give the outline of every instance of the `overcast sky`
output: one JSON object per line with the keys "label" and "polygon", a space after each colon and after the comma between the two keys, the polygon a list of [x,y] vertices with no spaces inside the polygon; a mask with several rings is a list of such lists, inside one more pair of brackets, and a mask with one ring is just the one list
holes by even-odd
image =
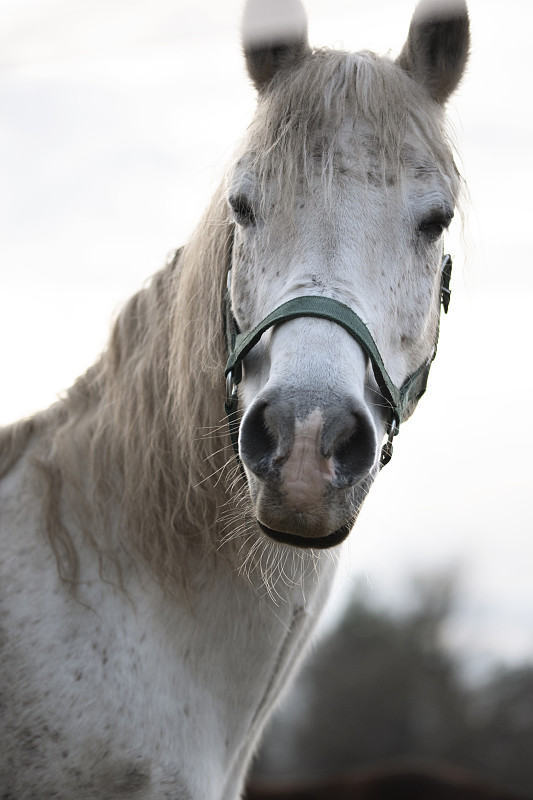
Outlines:
{"label": "overcast sky", "polygon": [[[2,368],[0,424],[47,405],[89,366],[105,343],[112,314],[163,262],[168,251],[186,241],[251,116],[255,97],[243,68],[238,35],[241,1],[233,0],[0,0],[0,332]],[[452,566],[462,578],[461,608],[450,638],[479,657],[520,657],[533,652],[533,619],[532,424],[528,401],[532,393],[530,320],[533,292],[531,265],[531,150],[533,127],[529,100],[531,5],[523,0],[471,0],[473,53],[467,78],[450,107],[470,193],[466,246],[456,229],[446,243],[455,257],[452,300],[426,396],[397,441],[393,462],[380,476],[347,548],[345,574],[368,582],[377,599],[394,604],[403,596],[408,574]],[[399,53],[414,5],[405,0],[307,0],[311,44]]]}

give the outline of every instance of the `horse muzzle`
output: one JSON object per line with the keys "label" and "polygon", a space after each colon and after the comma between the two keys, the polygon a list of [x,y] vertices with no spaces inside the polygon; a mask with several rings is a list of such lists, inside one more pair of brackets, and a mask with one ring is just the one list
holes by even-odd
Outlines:
{"label": "horse muzzle", "polygon": [[277,399],[271,394],[256,399],[244,416],[241,426],[239,441],[240,456],[247,475],[252,503],[260,528],[273,539],[296,546],[322,548],[334,546],[346,538],[352,527],[360,504],[361,485],[367,486],[379,460],[377,432],[370,414],[363,404],[354,398],[326,409],[315,406],[303,414],[291,401]]}

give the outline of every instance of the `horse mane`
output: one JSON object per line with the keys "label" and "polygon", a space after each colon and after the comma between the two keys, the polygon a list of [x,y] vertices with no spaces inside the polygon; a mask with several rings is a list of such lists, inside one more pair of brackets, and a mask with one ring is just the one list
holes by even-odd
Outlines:
{"label": "horse mane", "polygon": [[[23,454],[35,430],[42,434],[38,449],[32,456],[43,479],[47,530],[63,579],[76,583],[79,576],[79,562],[71,528],[73,523],[96,548],[102,559],[113,551],[103,532],[114,520],[109,519],[119,499],[121,521],[120,535],[142,553],[154,575],[169,586],[182,579],[181,568],[185,567],[186,553],[191,546],[213,549],[215,523],[226,498],[218,473],[233,453],[223,420],[224,381],[223,370],[225,341],[223,333],[222,300],[231,229],[226,207],[219,190],[189,244],[174,255],[160,272],[125,304],[114,323],[107,347],[95,364],[75,382],[60,400],[46,411],[0,431],[0,475],[5,474]],[[77,510],[75,520],[63,520],[61,499],[67,492]],[[206,426],[221,426],[211,434]]]}
{"label": "horse mane", "polygon": [[[116,529],[116,503],[120,512],[119,540],[143,554],[152,573],[167,589],[186,582],[187,553],[193,549],[213,553],[220,545],[229,494],[236,495],[239,518],[246,517],[245,493],[237,491],[240,480],[223,415],[225,347],[222,308],[231,245],[232,225],[223,181],[191,239],[146,286],[129,300],[115,321],[107,348],[86,374],[79,378],[58,403],[30,420],[0,432],[0,475],[22,454],[35,428],[42,432],[40,450],[34,457],[45,485],[46,526],[63,578],[76,582],[79,577],[79,562],[71,526],[75,525],[97,550],[102,563],[113,551],[106,529]],[[351,54],[316,49],[288,74],[279,73],[260,97],[257,112],[237,157],[251,153],[252,169],[264,185],[276,174],[282,191],[278,195],[289,211],[300,176],[311,183],[318,170],[328,195],[335,167],[336,138],[346,118],[364,118],[372,124],[383,160],[383,179],[387,169],[401,170],[401,149],[408,129],[422,139],[438,169],[455,183],[457,176],[440,107],[390,60],[367,53]],[[63,520],[62,496],[72,496],[77,513],[75,520]]]}

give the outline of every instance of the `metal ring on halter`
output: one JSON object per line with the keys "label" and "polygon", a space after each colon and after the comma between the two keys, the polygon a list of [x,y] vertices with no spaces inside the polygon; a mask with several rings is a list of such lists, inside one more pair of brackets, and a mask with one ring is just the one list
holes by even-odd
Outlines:
{"label": "metal ring on halter", "polygon": [[233,379],[233,371],[230,371],[226,377],[226,406],[230,408],[236,403],[238,396],[238,388],[236,384]]}
{"label": "metal ring on halter", "polygon": [[442,257],[441,276],[441,303],[445,314],[447,314],[450,302],[451,294],[450,285],[452,270],[452,259],[450,255],[446,254]]}

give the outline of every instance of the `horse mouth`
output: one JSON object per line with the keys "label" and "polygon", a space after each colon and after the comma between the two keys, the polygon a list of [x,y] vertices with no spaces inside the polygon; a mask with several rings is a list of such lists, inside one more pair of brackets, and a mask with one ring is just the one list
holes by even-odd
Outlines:
{"label": "horse mouth", "polygon": [[295,547],[309,549],[327,549],[336,546],[346,539],[352,528],[353,523],[347,523],[335,531],[325,536],[317,537],[307,537],[280,531],[273,530],[257,520],[258,525],[264,533],[275,541]]}

